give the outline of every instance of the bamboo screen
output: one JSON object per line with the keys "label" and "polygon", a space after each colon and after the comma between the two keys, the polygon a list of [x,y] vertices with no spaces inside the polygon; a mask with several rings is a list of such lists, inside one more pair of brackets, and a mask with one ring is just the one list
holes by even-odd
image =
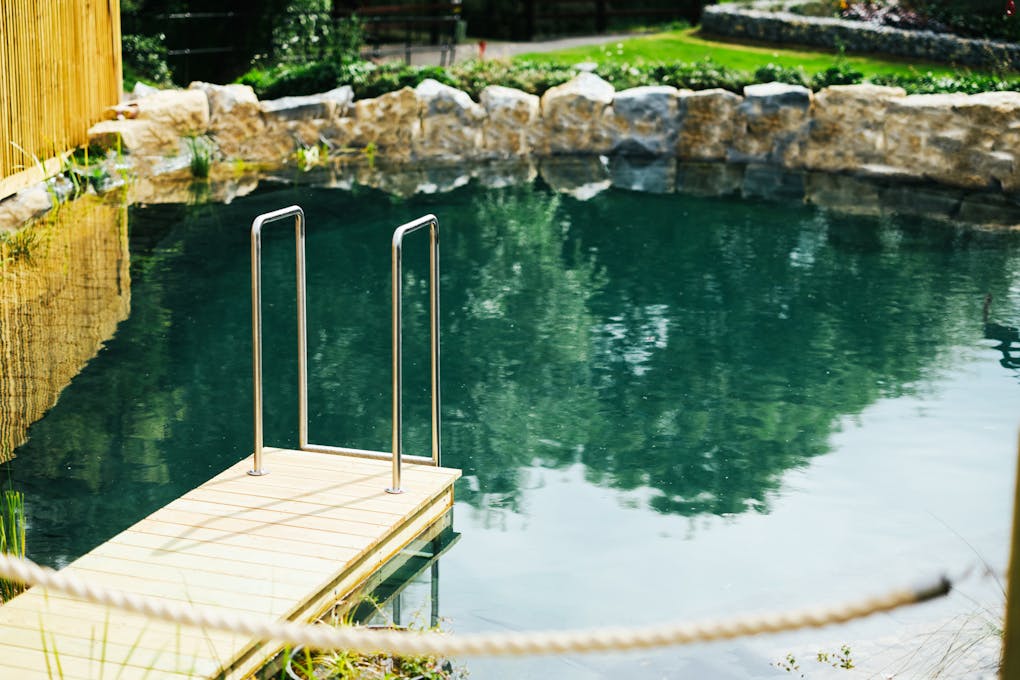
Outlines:
{"label": "bamboo screen", "polygon": [[0,0],[0,199],[42,178],[41,164],[50,160],[46,173],[55,173],[52,159],[69,150],[87,143],[87,128],[102,118],[104,110],[119,101],[122,80],[119,0]]}

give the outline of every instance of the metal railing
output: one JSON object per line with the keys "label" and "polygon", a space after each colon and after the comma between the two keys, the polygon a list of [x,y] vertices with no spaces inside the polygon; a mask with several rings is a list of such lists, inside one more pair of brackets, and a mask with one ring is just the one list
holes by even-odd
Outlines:
{"label": "metal railing", "polygon": [[291,217],[295,219],[296,276],[297,300],[298,350],[299,448],[304,449],[308,445],[307,424],[307,357],[305,261],[305,218],[303,210],[296,205],[260,215],[253,222],[251,229],[252,344],[253,354],[254,438],[253,468],[247,473],[256,477],[267,473],[263,465],[263,419],[262,374],[261,255],[261,230],[265,224]]}
{"label": "metal railing", "polygon": [[[397,228],[393,233],[391,265],[392,303],[392,359],[393,365],[392,388],[392,452],[386,452],[313,444],[308,441],[307,352],[305,251],[305,218],[303,210],[296,205],[256,216],[251,228],[251,262],[254,404],[254,442],[253,465],[249,475],[260,476],[268,473],[263,464],[262,334],[261,299],[261,230],[265,224],[291,217],[295,219],[298,352],[299,450],[382,460],[392,459],[392,484],[385,490],[390,493],[401,493],[401,465],[403,460],[418,464],[439,465],[441,461],[441,443],[439,349],[439,220],[433,215],[427,215]],[[431,374],[431,456],[403,455],[402,345],[403,330],[402,313],[402,246],[405,235],[426,227],[430,230],[430,352]]]}
{"label": "metal railing", "polygon": [[391,267],[392,309],[393,412],[392,435],[393,459],[393,486],[386,490],[391,493],[400,493],[400,466],[402,451],[402,340],[403,333],[402,314],[402,246],[404,236],[427,226],[430,233],[430,332],[432,457],[436,465],[440,465],[441,449],[440,441],[439,310],[438,285],[439,249],[438,219],[432,215],[427,215],[399,227],[394,231],[392,242],[392,263]]}

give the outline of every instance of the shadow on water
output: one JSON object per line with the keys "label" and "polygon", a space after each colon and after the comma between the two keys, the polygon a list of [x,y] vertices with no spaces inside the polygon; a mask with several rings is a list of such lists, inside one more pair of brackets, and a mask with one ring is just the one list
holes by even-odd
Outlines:
{"label": "shadow on water", "polygon": [[[250,319],[247,230],[255,214],[299,202],[308,214],[310,419],[312,441],[386,450],[389,432],[389,238],[392,227],[428,211],[440,215],[443,238],[444,463],[464,470],[457,498],[480,508],[520,509],[528,468],[583,465],[587,481],[609,488],[646,490],[646,503],[658,512],[685,515],[765,512],[785,473],[826,452],[841,421],[883,398],[924,394],[938,375],[953,366],[953,347],[979,344],[982,296],[989,291],[1016,317],[1017,236],[881,211],[862,216],[788,200],[763,200],[727,165],[708,169],[678,168],[665,178],[622,174],[643,192],[606,188],[599,177],[564,188],[552,169],[535,181],[451,182],[448,193],[419,193],[401,198],[353,183],[345,190],[271,182],[226,206],[134,206],[130,212],[132,311],[105,348],[64,392],[59,405],[34,426],[9,467],[15,485],[28,493],[31,556],[51,564],[63,564],[249,453],[251,437]],[[277,446],[296,443],[292,231],[281,228],[263,233],[266,330],[266,442]],[[427,449],[427,271],[424,242],[407,245],[407,450]],[[751,180],[782,197],[820,180],[759,177]]]}

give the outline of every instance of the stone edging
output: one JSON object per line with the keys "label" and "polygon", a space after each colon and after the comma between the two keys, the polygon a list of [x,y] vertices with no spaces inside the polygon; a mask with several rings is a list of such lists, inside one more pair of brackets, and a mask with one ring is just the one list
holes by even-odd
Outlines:
{"label": "stone edging", "polygon": [[766,11],[730,3],[705,6],[700,25],[702,30],[708,34],[782,44],[787,43],[835,48],[841,44],[848,52],[872,53],[876,52],[935,62],[975,67],[1020,69],[1020,45],[1007,42],[965,38],[929,31],[913,31],[830,17],[811,17],[784,11]]}
{"label": "stone edging", "polygon": [[[207,135],[215,144],[217,158],[272,164],[288,163],[302,147],[320,154],[323,144],[335,155],[370,149],[375,158],[390,165],[412,162],[437,163],[579,155],[766,164],[785,170],[846,173],[880,178],[932,182],[943,186],[1002,193],[1010,202],[1020,191],[1020,92],[907,96],[902,89],[868,85],[836,86],[814,93],[804,87],[774,83],[747,86],[742,96],[723,90],[690,91],[661,86],[618,91],[595,74],[585,73],[539,97],[502,86],[487,86],[476,103],[465,93],[434,81],[356,102],[349,86],[322,94],[260,102],[248,86],[195,83],[188,90],[158,91],[116,111],[123,118],[99,123],[89,132],[92,142],[126,150],[135,175],[145,178],[168,168],[186,167],[189,153],[183,134]],[[0,204],[0,225],[27,218],[50,202],[46,187],[36,187]]]}

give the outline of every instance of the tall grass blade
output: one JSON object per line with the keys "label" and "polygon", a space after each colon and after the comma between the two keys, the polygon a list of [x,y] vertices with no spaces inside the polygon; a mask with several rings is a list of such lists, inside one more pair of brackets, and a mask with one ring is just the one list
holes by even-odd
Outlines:
{"label": "tall grass blade", "polygon": [[[26,527],[24,507],[24,496],[21,492],[6,490],[0,500],[0,553],[8,554],[20,557],[25,557],[25,545]],[[22,592],[26,589],[23,584],[11,581],[0,579],[0,603],[6,602]]]}

